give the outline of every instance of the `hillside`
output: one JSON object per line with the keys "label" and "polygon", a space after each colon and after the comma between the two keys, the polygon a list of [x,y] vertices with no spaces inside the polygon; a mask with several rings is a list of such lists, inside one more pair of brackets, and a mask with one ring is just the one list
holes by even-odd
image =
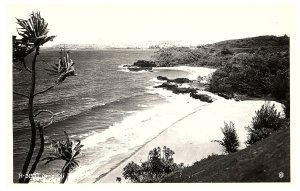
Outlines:
{"label": "hillside", "polygon": [[232,49],[232,51],[236,53],[243,52],[254,52],[255,50],[262,49],[268,49],[273,52],[280,51],[285,51],[288,49],[289,45],[289,37],[285,35],[277,37],[277,36],[268,35],[266,36],[261,36],[248,38],[231,40],[222,41],[215,43],[206,45],[204,46],[208,48],[221,49],[225,47],[231,49]]}
{"label": "hillside", "polygon": [[153,56],[153,58],[156,62],[158,66],[171,66],[182,65],[203,66],[210,67],[219,68],[226,65],[233,57],[241,53],[252,54],[264,55],[269,54],[289,54],[289,37],[285,35],[286,36],[261,36],[241,39],[229,40],[219,42],[211,44],[196,46],[198,47],[194,49],[186,47],[172,47],[159,49]]}
{"label": "hillside", "polygon": [[290,134],[289,129],[283,129],[274,133],[269,137],[245,149],[235,153],[227,155],[214,155],[200,161],[194,163],[192,166],[184,168],[182,172],[177,172],[163,179],[162,182],[167,183],[200,182],[290,182]]}
{"label": "hillside", "polygon": [[187,47],[173,47],[160,49],[154,54],[153,58],[157,66],[166,67],[184,65],[217,68],[216,72],[209,78],[210,84],[208,91],[216,93],[228,94],[228,97],[232,97],[235,95],[244,95],[254,97],[273,99],[277,100],[283,103],[288,101],[289,91],[289,69],[290,65],[289,54],[289,37],[285,35],[280,37],[272,36],[263,36],[241,39],[224,41],[202,46],[198,46],[195,50]]}

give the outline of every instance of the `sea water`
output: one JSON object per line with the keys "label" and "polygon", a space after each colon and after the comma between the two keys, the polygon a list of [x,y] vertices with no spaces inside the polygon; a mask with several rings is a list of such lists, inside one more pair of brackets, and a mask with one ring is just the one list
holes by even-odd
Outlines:
{"label": "sea water", "polygon": [[[183,68],[176,70],[169,68],[155,70],[151,72],[129,72],[121,65],[130,64],[140,59],[151,59],[152,50],[100,50],[98,51],[72,51],[70,55],[74,62],[77,76],[67,78],[63,83],[47,93],[37,96],[34,103],[35,111],[46,109],[60,114],[55,116],[53,124],[45,130],[45,151],[42,158],[48,156],[51,151],[51,140],[64,140],[63,131],[66,131],[72,140],[80,140],[84,146],[79,157],[80,166],[70,173],[68,182],[93,182],[99,179],[133,153],[140,147],[155,137],[179,118],[187,114],[196,108],[206,104],[198,100],[194,100],[185,95],[175,96],[170,92],[152,87],[161,83],[155,79],[159,75],[171,78],[188,76],[192,72]],[[30,138],[30,128],[27,115],[27,99],[14,95],[13,104],[13,149],[14,181],[17,182],[18,176],[21,171],[29,146]],[[48,75],[44,69],[58,61],[59,51],[41,51],[37,64],[37,91],[43,90],[54,83],[55,77]],[[45,165],[43,160],[38,166],[36,172],[35,182],[58,182],[60,173],[64,162],[58,161]],[[28,91],[30,83],[30,75],[25,71],[14,71],[13,76],[13,91],[24,92]],[[39,119],[47,123],[48,116],[43,114]],[[189,108],[178,112],[178,107]],[[37,149],[40,144],[37,140]],[[30,58],[26,61],[30,63]]]}

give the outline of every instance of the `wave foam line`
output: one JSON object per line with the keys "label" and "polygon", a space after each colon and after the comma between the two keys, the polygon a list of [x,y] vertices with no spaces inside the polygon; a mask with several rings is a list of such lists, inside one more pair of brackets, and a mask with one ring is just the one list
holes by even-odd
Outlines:
{"label": "wave foam line", "polygon": [[107,172],[106,172],[102,174],[98,177],[97,177],[93,183],[95,183],[99,181],[100,179],[104,177],[115,169],[119,167],[121,165],[127,160],[137,153],[139,151],[145,147],[148,144],[157,138],[163,133],[181,121],[191,116],[201,110],[205,107],[209,105],[210,104],[205,104],[200,106],[194,111],[190,113],[185,116],[174,122],[166,128],[160,132],[155,136],[149,140],[147,141],[137,149],[131,154],[127,157],[122,160],[116,165]]}

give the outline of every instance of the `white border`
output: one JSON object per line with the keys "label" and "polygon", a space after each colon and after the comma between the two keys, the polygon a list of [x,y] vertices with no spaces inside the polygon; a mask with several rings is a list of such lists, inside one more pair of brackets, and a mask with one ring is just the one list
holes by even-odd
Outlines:
{"label": "white border", "polygon": [[50,185],[46,184],[34,185],[24,185],[12,184],[12,131],[11,127],[12,123],[12,71],[10,63],[11,53],[11,49],[10,45],[11,37],[7,32],[6,25],[7,27],[6,18],[7,14],[6,9],[8,5],[23,3],[44,4],[89,4],[98,3],[121,4],[183,4],[204,4],[254,4],[291,4],[297,8],[297,15],[296,19],[298,20],[300,14],[298,1],[294,0],[281,1],[267,0],[238,1],[238,0],[231,1],[217,0],[202,0],[204,1],[194,0],[178,1],[170,0],[146,0],[142,1],[134,0],[104,0],[100,1],[94,0],[46,0],[48,1],[33,0],[27,1],[17,0],[7,1],[9,0],[1,1],[0,18],[1,16],[1,41],[0,57],[1,61],[1,72],[0,79],[2,83],[1,88],[1,120],[0,134],[1,136],[0,143],[2,147],[0,156],[1,160],[0,165],[0,190],[42,190],[64,189],[81,190],[91,189],[100,190],[109,190],[113,189],[120,190],[149,190],[162,189],[167,190],[171,189],[182,190],[206,190],[210,189],[217,190],[266,190],[299,190],[299,183],[297,183],[299,176],[297,172],[300,172],[298,163],[299,159],[298,137],[299,133],[298,126],[299,122],[297,118],[298,114],[299,102],[297,98],[299,97],[298,87],[299,77],[297,73],[299,70],[297,52],[299,55],[299,38],[295,35],[299,33],[299,24],[297,24],[297,28],[291,36],[291,90],[292,102],[291,111],[292,109],[291,123],[294,127],[291,127],[291,149],[292,183],[254,183],[248,184],[242,183],[210,184],[205,183],[197,184],[125,184],[96,184],[92,185],[88,184],[68,185]]}

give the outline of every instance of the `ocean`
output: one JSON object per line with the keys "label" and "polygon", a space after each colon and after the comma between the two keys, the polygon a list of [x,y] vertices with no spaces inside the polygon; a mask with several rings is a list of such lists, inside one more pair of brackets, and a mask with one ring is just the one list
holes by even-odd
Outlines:
{"label": "ocean", "polygon": [[[122,161],[133,153],[140,147],[156,136],[178,118],[186,113],[175,113],[168,104],[173,97],[172,93],[157,89],[152,87],[162,82],[156,80],[157,75],[166,76],[170,78],[185,77],[189,75],[189,71],[169,69],[156,70],[152,72],[128,72],[122,65],[131,64],[140,59],[151,59],[154,50],[100,50],[98,51],[72,51],[70,57],[76,63],[75,68],[78,76],[70,77],[63,83],[47,93],[36,97],[34,104],[36,110],[46,109],[60,114],[54,117],[54,123],[45,130],[45,151],[42,158],[47,156],[51,150],[51,140],[64,140],[63,131],[66,131],[73,140],[81,140],[84,146],[79,159],[80,166],[71,173],[67,182],[93,182],[98,180]],[[27,99],[17,96],[13,96],[13,166],[14,182],[17,182],[20,173],[29,147],[30,135],[30,129],[27,114]],[[49,68],[49,64],[58,63],[59,51],[41,51],[37,63],[37,91],[42,90],[51,85],[56,79],[46,74],[45,68]],[[47,165],[42,161],[38,165],[34,182],[59,182],[59,175],[64,161],[53,162]],[[13,75],[13,91],[24,92],[28,91],[31,76],[25,71],[21,72],[15,71]],[[43,115],[39,120],[46,121],[48,115]],[[182,97],[183,106],[187,99]],[[180,99],[180,96],[175,99]]]}

